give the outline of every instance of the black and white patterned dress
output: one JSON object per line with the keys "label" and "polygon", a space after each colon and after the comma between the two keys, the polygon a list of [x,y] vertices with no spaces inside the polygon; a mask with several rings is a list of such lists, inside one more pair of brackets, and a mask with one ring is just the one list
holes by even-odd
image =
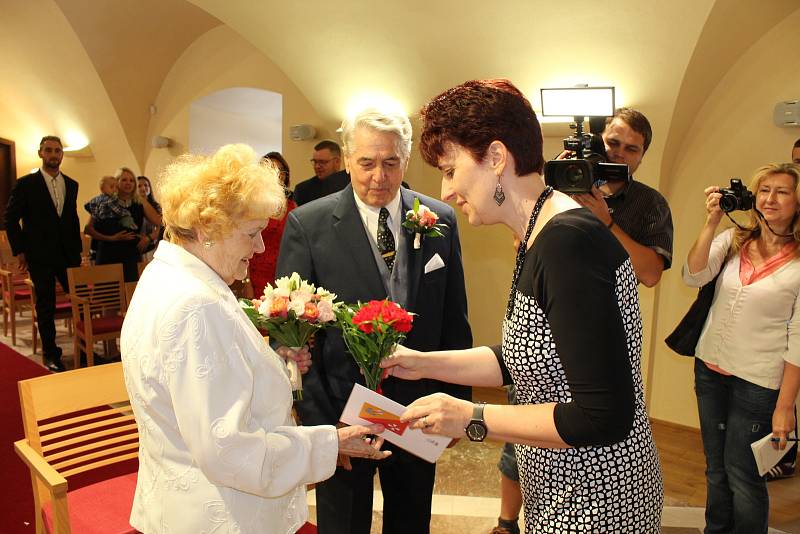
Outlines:
{"label": "black and white patterned dress", "polygon": [[542,229],[531,248],[520,259],[518,282],[510,298],[509,313],[503,325],[502,360],[504,375],[514,381],[519,404],[557,403],[553,415],[560,437],[574,448],[554,449],[515,445],[525,506],[526,533],[659,533],[663,491],[659,460],[646,413],[640,367],[642,336],[637,284],[630,259],[615,237],[586,209],[575,209],[556,215]]}

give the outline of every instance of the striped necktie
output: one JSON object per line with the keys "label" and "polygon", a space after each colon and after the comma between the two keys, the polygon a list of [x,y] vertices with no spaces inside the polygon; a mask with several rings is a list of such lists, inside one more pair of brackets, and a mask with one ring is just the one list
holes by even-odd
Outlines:
{"label": "striped necktie", "polygon": [[389,213],[384,206],[380,211],[378,221],[377,241],[378,249],[390,272],[394,263],[396,250],[394,237],[387,224]]}

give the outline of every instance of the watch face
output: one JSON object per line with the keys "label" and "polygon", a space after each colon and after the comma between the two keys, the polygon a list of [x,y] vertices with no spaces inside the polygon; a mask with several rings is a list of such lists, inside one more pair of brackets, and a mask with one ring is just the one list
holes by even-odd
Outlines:
{"label": "watch face", "polygon": [[470,440],[475,441],[484,441],[486,434],[486,427],[478,422],[471,422],[467,427],[467,435]]}

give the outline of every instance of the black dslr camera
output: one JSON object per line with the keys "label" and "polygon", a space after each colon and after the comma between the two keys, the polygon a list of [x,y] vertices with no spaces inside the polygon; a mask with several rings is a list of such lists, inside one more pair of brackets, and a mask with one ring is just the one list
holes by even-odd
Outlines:
{"label": "black dslr camera", "polygon": [[722,211],[727,213],[738,210],[743,211],[748,211],[754,207],[754,195],[742,183],[739,179],[734,178],[730,179],[730,188],[720,188],[718,192],[722,195],[719,201],[719,206]]}
{"label": "black dslr camera", "polygon": [[570,159],[552,160],[545,163],[544,170],[545,183],[566,194],[575,194],[590,193],[595,183],[601,184],[610,181],[625,181],[629,180],[628,167],[626,164],[607,163],[608,158],[602,138],[595,134],[583,133],[581,121],[570,126],[576,130],[576,135],[563,139],[564,149],[573,152],[574,156]]}

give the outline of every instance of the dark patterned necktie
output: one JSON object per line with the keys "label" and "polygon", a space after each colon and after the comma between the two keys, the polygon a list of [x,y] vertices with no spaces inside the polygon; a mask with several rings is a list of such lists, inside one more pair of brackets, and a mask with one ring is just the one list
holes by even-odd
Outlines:
{"label": "dark patterned necktie", "polygon": [[385,207],[380,210],[378,221],[377,242],[379,251],[390,271],[392,270],[395,258],[395,241],[392,233],[389,228],[387,223],[389,215],[388,211]]}

